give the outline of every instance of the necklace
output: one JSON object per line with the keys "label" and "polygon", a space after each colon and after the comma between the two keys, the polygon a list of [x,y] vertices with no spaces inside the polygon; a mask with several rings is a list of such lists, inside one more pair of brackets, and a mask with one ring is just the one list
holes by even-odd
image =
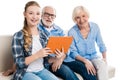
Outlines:
{"label": "necklace", "polygon": [[80,30],[80,32],[83,38],[86,39],[87,38],[90,31],[90,30],[89,26],[88,28],[84,28]]}

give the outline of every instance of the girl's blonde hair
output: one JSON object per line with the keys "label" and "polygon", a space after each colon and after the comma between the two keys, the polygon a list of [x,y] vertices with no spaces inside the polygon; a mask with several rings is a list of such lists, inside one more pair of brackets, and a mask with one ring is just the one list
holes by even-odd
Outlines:
{"label": "girl's blonde hair", "polygon": [[[32,37],[31,32],[28,26],[26,18],[24,20],[24,25],[22,30],[24,34],[24,47],[26,51],[28,51],[30,46],[32,43]],[[35,6],[33,5],[40,7],[40,5],[35,1],[28,1],[30,2],[26,3],[24,10],[25,13],[27,9],[29,6]]]}

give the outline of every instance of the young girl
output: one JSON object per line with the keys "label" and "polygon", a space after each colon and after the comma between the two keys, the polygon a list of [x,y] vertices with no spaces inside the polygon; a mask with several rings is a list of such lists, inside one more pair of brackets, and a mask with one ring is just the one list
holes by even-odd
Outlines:
{"label": "young girl", "polygon": [[25,5],[24,18],[25,16],[24,25],[23,29],[18,32],[15,33],[13,37],[12,44],[12,51],[16,67],[16,69],[15,73],[13,77],[14,80],[58,80],[56,76],[55,76],[50,72],[44,68],[43,63],[43,57],[49,56],[47,55],[51,53],[51,50],[49,48],[45,48],[46,42],[47,44],[47,39],[46,35],[37,28],[37,26],[40,20],[40,7],[38,3],[34,1],[30,1]]}

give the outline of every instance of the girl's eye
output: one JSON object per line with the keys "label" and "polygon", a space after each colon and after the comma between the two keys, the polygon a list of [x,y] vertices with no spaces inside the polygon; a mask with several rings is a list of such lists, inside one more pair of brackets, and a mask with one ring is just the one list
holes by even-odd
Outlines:
{"label": "girl's eye", "polygon": [[37,15],[40,15],[40,13],[37,13]]}
{"label": "girl's eye", "polygon": [[28,14],[32,14],[34,13],[30,13]]}

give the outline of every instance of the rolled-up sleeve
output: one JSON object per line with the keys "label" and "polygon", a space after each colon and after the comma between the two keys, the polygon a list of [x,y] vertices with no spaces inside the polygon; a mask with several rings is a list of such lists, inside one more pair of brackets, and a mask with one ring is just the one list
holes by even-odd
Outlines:
{"label": "rolled-up sleeve", "polygon": [[[75,39],[73,37],[72,45],[71,43],[70,50],[70,54],[69,55],[73,58],[75,59],[77,55],[78,56],[79,55],[78,51],[76,47]],[[68,36],[70,36],[75,37],[74,32],[74,30],[73,32],[72,30],[68,32]]]}
{"label": "rolled-up sleeve", "polygon": [[75,42],[73,41],[71,46],[70,49],[70,56],[75,59],[78,55],[79,56],[77,49],[75,46]]}
{"label": "rolled-up sleeve", "polygon": [[98,26],[97,33],[96,37],[97,36],[96,38],[96,42],[99,48],[99,50],[101,53],[106,52],[106,47],[103,41],[99,27]]}

